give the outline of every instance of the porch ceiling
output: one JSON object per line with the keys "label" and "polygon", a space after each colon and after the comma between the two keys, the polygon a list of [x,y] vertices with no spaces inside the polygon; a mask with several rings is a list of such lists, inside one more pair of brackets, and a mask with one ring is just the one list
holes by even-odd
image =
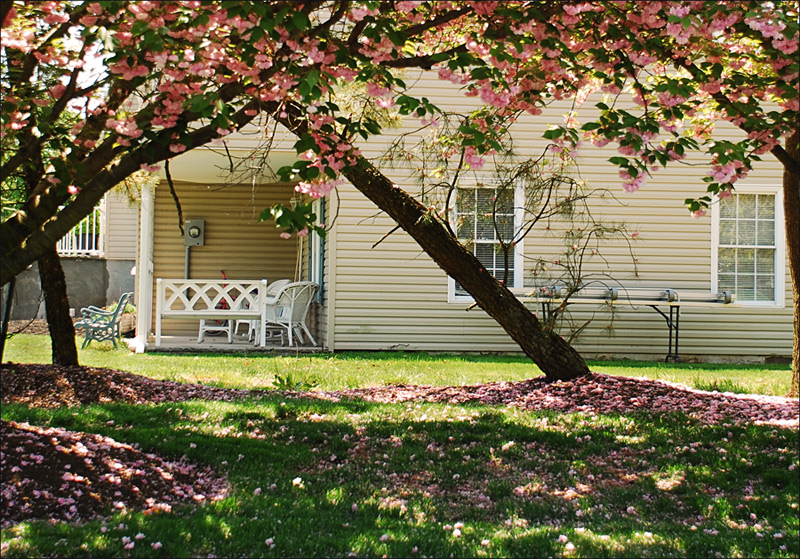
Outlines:
{"label": "porch ceiling", "polygon": [[[170,160],[170,173],[174,180],[187,182],[207,184],[216,182],[223,183],[228,179],[230,162],[224,148],[199,147],[184,153]],[[276,170],[283,166],[290,165],[298,159],[295,152],[291,150],[272,150],[269,156],[269,164],[272,169]],[[253,150],[245,149],[229,149],[231,156],[235,161],[247,156]],[[166,174],[163,168],[159,172],[160,178],[165,179]]]}

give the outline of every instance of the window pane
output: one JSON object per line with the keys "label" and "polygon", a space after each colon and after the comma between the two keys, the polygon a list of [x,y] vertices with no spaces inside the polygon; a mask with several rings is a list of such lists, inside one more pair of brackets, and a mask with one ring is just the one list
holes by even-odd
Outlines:
{"label": "window pane", "polygon": [[755,275],[739,275],[737,278],[737,287],[736,291],[737,299],[741,301],[755,301]]}
{"label": "window pane", "polygon": [[730,248],[723,248],[719,250],[718,257],[718,271],[720,275],[725,274],[731,274],[735,273],[735,255],[736,249]]}
{"label": "window pane", "polygon": [[457,211],[460,213],[474,211],[475,190],[459,189],[456,192],[456,201]]}
{"label": "window pane", "polygon": [[720,220],[720,244],[727,245],[731,244],[735,244],[736,221],[732,220]]}
{"label": "window pane", "polygon": [[774,301],[775,299],[774,277],[768,276],[763,277],[759,276],[756,296],[758,301]]}
{"label": "window pane", "polygon": [[720,198],[719,201],[720,214],[721,218],[736,218],[736,197],[735,195],[728,198]]}
{"label": "window pane", "polygon": [[494,209],[494,189],[476,189],[477,199],[476,211],[480,214],[491,214]]}
{"label": "window pane", "polygon": [[508,242],[512,240],[514,233],[514,222],[513,217],[505,216],[498,216],[496,220],[499,237],[501,239],[505,242]]}
{"label": "window pane", "polygon": [[738,259],[737,266],[737,274],[754,274],[755,270],[755,249],[738,249],[737,252]]}
{"label": "window pane", "polygon": [[739,220],[738,225],[738,235],[737,244],[742,245],[756,245],[755,226],[756,222],[753,220]]}
{"label": "window pane", "polygon": [[487,270],[492,271],[495,267],[495,245],[486,243],[476,243],[475,248],[475,255],[481,263]]}
{"label": "window pane", "polygon": [[769,274],[771,275],[775,273],[775,249],[756,249],[756,272],[760,275],[765,274]]}
{"label": "window pane", "polygon": [[460,240],[472,240],[474,236],[474,216],[470,214],[459,214],[457,218],[457,234]]}
{"label": "window pane", "polygon": [[493,220],[491,216],[479,215],[477,218],[476,239],[495,240],[495,233]]}
{"label": "window pane", "polygon": [[761,246],[770,246],[774,245],[774,239],[775,241],[774,221],[760,220],[756,223],[758,228],[757,235],[757,244]]}
{"label": "window pane", "polygon": [[718,278],[718,287],[719,291],[734,291],[734,293],[736,289],[735,280],[735,276],[732,274],[720,274]]}
{"label": "window pane", "polygon": [[769,219],[774,221],[775,213],[775,195],[758,195],[757,205],[758,203],[758,215],[759,219]]}
{"label": "window pane", "polygon": [[751,219],[756,217],[756,195],[750,194],[740,194],[738,197],[738,216],[740,219],[745,218],[745,219],[750,218]]}

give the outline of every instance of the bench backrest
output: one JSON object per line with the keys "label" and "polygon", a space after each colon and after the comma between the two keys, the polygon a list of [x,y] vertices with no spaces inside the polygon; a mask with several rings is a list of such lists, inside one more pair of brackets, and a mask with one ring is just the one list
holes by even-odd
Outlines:
{"label": "bench backrest", "polygon": [[254,311],[259,311],[264,301],[267,285],[266,280],[178,280],[157,278],[159,310],[162,313],[217,309],[240,310],[250,309]]}

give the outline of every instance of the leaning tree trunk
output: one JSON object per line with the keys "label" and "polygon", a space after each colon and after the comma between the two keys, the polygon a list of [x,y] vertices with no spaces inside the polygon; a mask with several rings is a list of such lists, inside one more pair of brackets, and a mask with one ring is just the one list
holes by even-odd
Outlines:
{"label": "leaning tree trunk", "polygon": [[46,307],[46,315],[52,343],[52,362],[58,365],[75,366],[79,365],[75,336],[75,329],[69,313],[69,303],[65,275],[55,246],[38,260],[39,274]]}
{"label": "leaning tree trunk", "polygon": [[485,269],[477,258],[458,241],[436,216],[402,189],[394,188],[390,180],[363,158],[359,158],[358,164],[342,172],[358,190],[396,221],[442,269],[458,282],[474,299],[477,304],[504,328],[506,332],[551,380],[571,380],[589,372],[586,362],[566,341],[553,331],[543,328],[535,315]]}
{"label": "leaning tree trunk", "polygon": [[[784,210],[786,226],[786,240],[792,287],[793,309],[793,340],[792,363],[792,378],[790,392],[790,396],[797,397],[800,393],[800,174],[785,166],[783,177]],[[797,129],[785,142],[786,150],[795,161],[800,161],[800,149],[798,145],[798,133]]]}

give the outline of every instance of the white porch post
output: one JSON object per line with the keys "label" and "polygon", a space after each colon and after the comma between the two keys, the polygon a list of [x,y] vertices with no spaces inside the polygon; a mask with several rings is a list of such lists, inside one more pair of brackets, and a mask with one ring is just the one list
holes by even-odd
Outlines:
{"label": "white porch post", "polygon": [[137,285],[136,292],[138,296],[136,334],[134,348],[137,353],[144,352],[150,332],[152,321],[153,283],[153,261],[154,213],[153,209],[154,203],[154,186],[147,184],[142,187],[142,197],[141,201],[139,251],[137,261]]}

